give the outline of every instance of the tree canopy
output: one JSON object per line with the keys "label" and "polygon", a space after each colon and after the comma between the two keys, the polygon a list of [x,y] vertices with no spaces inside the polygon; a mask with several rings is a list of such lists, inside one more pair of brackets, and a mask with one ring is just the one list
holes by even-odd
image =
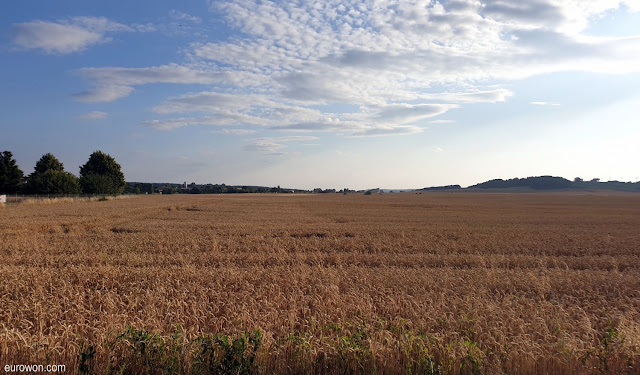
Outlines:
{"label": "tree canopy", "polygon": [[34,194],[76,194],[80,193],[80,186],[77,177],[70,173],[65,171],[62,163],[51,153],[47,153],[37,162],[33,173],[28,177],[27,184],[27,192]]}
{"label": "tree canopy", "polygon": [[121,170],[121,166],[117,163],[113,157],[101,151],[96,151],[90,155],[86,164],[80,167],[80,184],[84,193],[91,194],[102,194],[117,195],[123,192],[126,184],[124,175]]}
{"label": "tree canopy", "polygon": [[572,187],[572,182],[561,177],[545,176],[536,176],[538,177],[516,178],[507,180],[495,179],[471,186],[469,188],[489,189],[512,188],[519,188],[526,187],[537,190],[567,189]]}
{"label": "tree canopy", "polygon": [[10,151],[5,151],[0,154],[0,194],[10,194],[19,192],[22,185],[23,171],[18,166]]}
{"label": "tree canopy", "polygon": [[36,164],[35,168],[34,173],[44,173],[50,170],[55,171],[63,171],[64,167],[62,163],[51,153],[47,153],[42,156]]}

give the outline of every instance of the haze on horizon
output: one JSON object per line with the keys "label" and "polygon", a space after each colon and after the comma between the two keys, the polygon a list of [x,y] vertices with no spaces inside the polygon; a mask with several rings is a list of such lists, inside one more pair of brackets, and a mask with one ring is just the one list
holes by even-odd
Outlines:
{"label": "haze on horizon", "polygon": [[99,149],[112,155],[122,165],[127,181],[219,183],[306,188],[410,188],[454,184],[466,186],[491,179],[547,175],[627,181],[638,181],[640,84],[640,0],[563,0],[341,1],[235,1],[135,2],[60,1],[8,2],[0,13],[3,27],[0,45],[0,150],[11,150],[27,175],[43,153],[51,152],[75,175],[90,153]]}

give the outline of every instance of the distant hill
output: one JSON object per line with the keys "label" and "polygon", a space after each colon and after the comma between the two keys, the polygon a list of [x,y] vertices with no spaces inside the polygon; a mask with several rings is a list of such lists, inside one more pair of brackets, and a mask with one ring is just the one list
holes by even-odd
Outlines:
{"label": "distant hill", "polygon": [[640,192],[640,182],[627,182],[613,181],[601,182],[597,179],[589,181],[585,181],[578,179],[573,181],[573,189],[591,190],[596,189],[612,190],[634,192]]}
{"label": "distant hill", "polygon": [[544,176],[540,176],[538,177],[516,178],[507,180],[497,179],[492,180],[477,184],[469,187],[469,189],[492,189],[515,188],[520,188],[527,187],[536,190],[547,190],[566,189],[570,189],[573,187],[573,183],[569,180],[560,177]]}
{"label": "distant hill", "polygon": [[448,191],[457,190],[470,191],[489,190],[502,190],[514,192],[538,191],[553,190],[608,190],[634,192],[640,192],[640,182],[626,182],[614,181],[602,182],[598,179],[586,181],[578,177],[572,181],[561,177],[549,176],[534,176],[536,177],[516,178],[506,180],[500,179],[494,179],[464,188],[459,185],[452,185],[428,187],[416,190],[419,191]]}
{"label": "distant hill", "polygon": [[516,178],[506,180],[496,179],[470,186],[466,189],[498,189],[529,188],[535,190],[589,190],[600,189],[624,191],[640,192],[640,183],[612,181],[606,182],[600,182],[598,178],[587,182],[577,177],[573,182],[562,177],[544,176],[536,176],[538,177]]}
{"label": "distant hill", "polygon": [[446,185],[446,186],[426,187],[420,190],[431,191],[450,190],[456,190],[461,189],[463,188],[459,185]]}

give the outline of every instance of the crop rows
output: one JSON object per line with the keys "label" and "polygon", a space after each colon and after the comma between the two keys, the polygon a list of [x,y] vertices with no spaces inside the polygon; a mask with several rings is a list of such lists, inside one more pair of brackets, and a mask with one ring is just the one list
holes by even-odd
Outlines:
{"label": "crop rows", "polygon": [[405,193],[381,195],[318,195],[150,196],[120,200],[6,206],[0,213],[0,364],[37,363],[66,364],[68,373],[409,373],[564,374],[639,373],[640,365],[640,196],[631,194],[537,194]]}

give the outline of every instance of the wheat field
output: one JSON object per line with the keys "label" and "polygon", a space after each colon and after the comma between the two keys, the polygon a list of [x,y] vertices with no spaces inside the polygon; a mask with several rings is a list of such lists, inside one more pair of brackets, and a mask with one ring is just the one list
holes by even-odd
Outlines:
{"label": "wheat field", "polygon": [[145,196],[119,200],[10,205],[0,210],[0,366],[30,363],[65,364],[67,373],[142,373],[425,374],[640,374],[640,195],[595,193],[435,193],[417,194],[215,195]]}

